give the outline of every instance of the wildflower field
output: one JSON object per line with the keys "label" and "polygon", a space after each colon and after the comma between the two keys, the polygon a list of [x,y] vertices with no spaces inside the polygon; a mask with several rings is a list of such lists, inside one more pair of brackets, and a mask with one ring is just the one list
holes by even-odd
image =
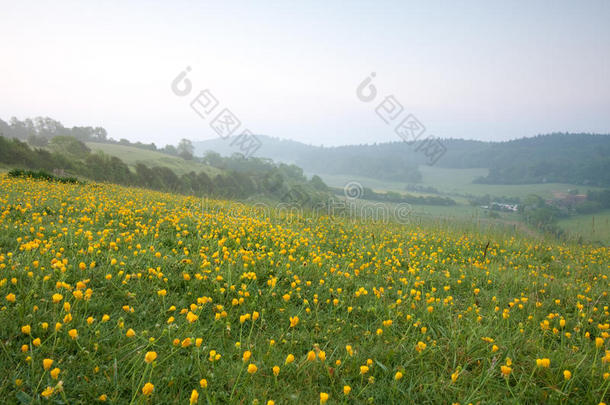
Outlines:
{"label": "wildflower field", "polygon": [[203,207],[199,199],[103,184],[65,184],[1,176],[0,181],[0,393],[1,403],[236,403],[243,404],[326,403],[558,403],[597,404],[610,398],[609,248],[585,247],[422,226],[367,222],[345,218],[269,215],[216,200]]}

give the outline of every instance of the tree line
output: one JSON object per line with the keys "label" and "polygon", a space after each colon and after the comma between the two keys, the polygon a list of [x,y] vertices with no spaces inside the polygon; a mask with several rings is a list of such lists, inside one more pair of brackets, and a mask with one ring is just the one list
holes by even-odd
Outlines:
{"label": "tree line", "polygon": [[174,156],[178,156],[188,160],[193,159],[194,155],[194,147],[191,141],[186,139],[181,139],[176,146],[169,144],[163,147],[159,148],[153,143],[148,144],[140,142],[132,142],[124,138],[116,140],[108,136],[107,131],[101,127],[82,126],[66,127],[60,122],[48,117],[43,117],[27,118],[22,121],[13,116],[7,123],[0,118],[0,133],[9,138],[15,138],[26,142],[30,145],[37,147],[47,147],[53,138],[60,136],[67,136],[75,138],[83,142],[91,142],[117,144],[147,150],[155,151]]}
{"label": "tree line", "polygon": [[86,178],[96,181],[148,188],[156,190],[200,196],[206,195],[222,198],[247,198],[257,196],[274,199],[293,198],[293,189],[298,189],[303,199],[311,202],[322,201],[329,195],[322,180],[316,176],[310,180],[305,177],[301,169],[293,165],[277,165],[273,162],[255,158],[246,158],[238,154],[229,158],[216,159],[211,155],[207,161],[213,166],[219,169],[217,174],[211,176],[204,171],[187,173],[179,175],[167,167],[157,166],[149,167],[139,162],[133,169],[120,159],[100,152],[94,153],[81,141],[71,136],[62,136],[51,138],[47,148],[32,147],[19,139],[9,139],[0,135],[0,163],[16,167],[60,173]]}

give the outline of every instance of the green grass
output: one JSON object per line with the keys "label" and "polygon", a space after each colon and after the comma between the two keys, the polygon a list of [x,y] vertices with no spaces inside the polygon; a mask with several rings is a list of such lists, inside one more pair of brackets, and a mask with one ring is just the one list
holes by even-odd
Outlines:
{"label": "green grass", "polygon": [[610,210],[606,210],[595,214],[579,215],[561,220],[557,223],[561,228],[567,231],[571,234],[581,238],[586,242],[597,242],[610,247]]}
{"label": "green grass", "polygon": [[192,171],[199,172],[203,171],[212,177],[221,171],[213,167],[192,161],[188,161],[176,156],[172,156],[159,152],[147,150],[129,146],[115,144],[97,143],[89,142],[85,144],[93,151],[101,151],[109,155],[118,157],[131,167],[135,167],[136,163],[142,163],[149,167],[156,166],[164,166],[169,168],[179,175]]}
{"label": "green grass", "polygon": [[[444,193],[467,194],[478,196],[488,195],[497,196],[518,197],[522,198],[532,194],[537,194],[544,198],[551,198],[554,192],[566,192],[572,189],[577,189],[582,193],[591,190],[599,190],[599,187],[581,186],[572,184],[556,183],[513,185],[500,185],[474,184],[472,180],[487,174],[488,169],[450,169],[426,166],[419,167],[423,177],[421,185],[426,186],[431,186]],[[329,185],[335,187],[342,187],[349,182],[356,181],[360,183],[365,187],[369,187],[376,191],[389,191],[406,192],[406,182],[389,181],[369,178],[361,176],[320,174],[320,177]],[[452,196],[457,202],[466,203],[465,199],[458,196]],[[409,191],[410,194],[419,195],[428,195],[419,193]]]}
{"label": "green grass", "polygon": [[[265,216],[250,206],[224,201],[206,201],[205,207],[195,198],[102,184],[65,184],[2,176],[0,182],[0,397],[6,403],[99,403],[101,395],[109,403],[187,403],[195,389],[201,403],[318,403],[321,392],[329,395],[328,403],[597,403],[608,397],[610,379],[603,379],[609,364],[601,362],[609,345],[608,283],[610,253],[607,249],[569,245],[461,225],[453,219],[400,223],[389,221],[367,221],[357,217],[293,216],[274,211]],[[549,367],[538,367],[536,359],[550,359]],[[145,362],[147,351],[158,355],[152,363]],[[155,386],[151,394],[141,391],[147,382]],[[44,359],[53,359],[53,365],[45,371]],[[564,369],[572,372],[572,379],[564,379]]]}
{"label": "green grass", "polygon": [[562,183],[527,184],[519,185],[502,185],[474,184],[472,181],[478,177],[487,175],[487,169],[450,169],[426,166],[419,166],[423,176],[423,180],[422,184],[435,187],[440,191],[453,193],[479,195],[480,196],[488,194],[494,196],[518,197],[523,198],[530,194],[536,194],[544,198],[551,198],[554,192],[566,192],[572,189],[578,189],[582,194],[589,190],[599,190],[599,187],[594,187]]}
{"label": "green grass", "polygon": [[[449,169],[426,166],[419,166],[423,176],[422,185],[435,187],[439,191],[447,193],[467,194],[479,196],[485,195],[515,197],[524,198],[531,194],[536,194],[544,198],[552,198],[554,192],[566,192],[572,189],[578,189],[580,193],[585,193],[589,190],[600,190],[600,188],[558,183],[518,185],[496,185],[476,184],[472,183],[473,179],[487,174],[487,169]],[[526,232],[531,236],[538,232],[523,224],[519,215],[515,213],[500,213],[501,219],[491,219],[484,210],[470,205],[467,199],[459,196],[451,196],[458,204],[454,206],[413,206],[414,214],[421,218],[436,218],[443,220],[473,221],[479,223],[498,225],[505,225],[514,229],[518,232]],[[580,215],[559,221],[560,228],[569,231],[570,235],[576,239],[580,237],[583,242],[610,244],[610,226],[608,226],[608,212],[599,215],[587,216]],[[405,183],[373,179],[364,177],[343,175],[321,175],[322,179],[332,187],[342,187],[353,181],[359,182],[362,186],[371,188],[379,192],[394,191],[416,195],[430,195],[423,193],[418,193],[405,190]],[[598,224],[592,232],[591,227],[592,216],[598,218]]]}

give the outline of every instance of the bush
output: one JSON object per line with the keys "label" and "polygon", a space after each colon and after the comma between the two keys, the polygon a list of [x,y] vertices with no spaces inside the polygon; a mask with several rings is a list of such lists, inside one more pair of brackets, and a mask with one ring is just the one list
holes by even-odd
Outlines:
{"label": "bush", "polygon": [[16,177],[31,178],[35,179],[55,182],[76,184],[81,183],[77,178],[73,177],[59,177],[49,173],[43,170],[34,171],[30,170],[17,169],[13,169],[8,172],[9,177]]}

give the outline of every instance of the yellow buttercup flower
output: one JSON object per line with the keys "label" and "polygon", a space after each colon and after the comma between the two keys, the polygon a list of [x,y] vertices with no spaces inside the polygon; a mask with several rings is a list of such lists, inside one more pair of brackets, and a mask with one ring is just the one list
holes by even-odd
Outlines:
{"label": "yellow buttercup flower", "polygon": [[191,393],[191,394],[189,402],[192,405],[197,403],[199,398],[199,394],[197,390],[193,389]]}
{"label": "yellow buttercup flower", "polygon": [[198,318],[199,317],[195,314],[189,311],[186,316],[187,319],[189,323],[191,323],[195,322]]}
{"label": "yellow buttercup flower", "polygon": [[501,372],[504,377],[508,377],[512,371],[512,368],[506,365],[502,365],[501,368]]}
{"label": "yellow buttercup flower", "polygon": [[307,360],[310,361],[315,361],[316,357],[316,353],[313,351],[309,351],[307,355]]}
{"label": "yellow buttercup flower", "polygon": [[45,398],[49,398],[54,392],[54,388],[49,386],[44,390],[42,391],[41,395]]}
{"label": "yellow buttercup flower", "polygon": [[157,353],[154,351],[150,351],[146,353],[145,358],[145,362],[150,364],[151,363],[155,361],[157,357]]}
{"label": "yellow buttercup flower", "polygon": [[242,360],[244,362],[248,362],[251,356],[251,352],[247,350],[243,353]]}
{"label": "yellow buttercup flower", "polygon": [[154,386],[152,383],[148,382],[142,387],[142,394],[146,396],[148,396],[152,394],[154,390]]}
{"label": "yellow buttercup flower", "polygon": [[49,370],[53,364],[54,360],[52,359],[47,358],[43,360],[43,366],[44,370]]}

